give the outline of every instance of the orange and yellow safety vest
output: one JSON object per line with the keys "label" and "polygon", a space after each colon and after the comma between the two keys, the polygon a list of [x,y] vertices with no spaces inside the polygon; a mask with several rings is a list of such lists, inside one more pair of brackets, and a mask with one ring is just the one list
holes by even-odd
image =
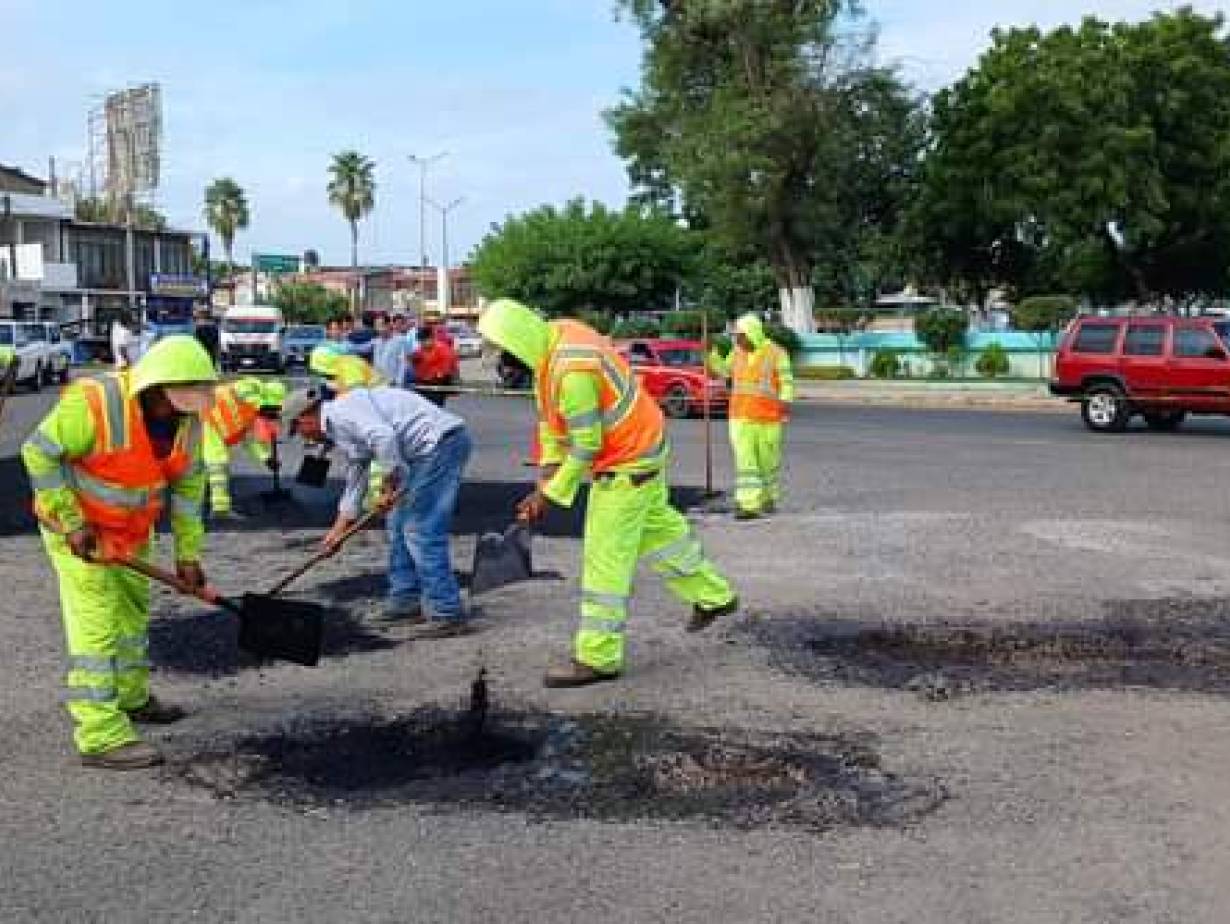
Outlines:
{"label": "orange and yellow safety vest", "polygon": [[215,402],[205,416],[206,423],[215,429],[226,445],[231,446],[237,445],[249,432],[259,415],[259,409],[241,399],[238,395],[233,385],[225,384],[215,388]]}
{"label": "orange and yellow safety vest", "polygon": [[644,392],[630,368],[608,339],[585,325],[574,321],[558,321],[551,324],[560,335],[538,371],[538,400],[540,416],[552,436],[560,440],[567,440],[568,427],[559,401],[563,378],[574,371],[596,374],[600,383],[600,404],[598,412],[603,428],[603,444],[598,454],[592,461],[592,472],[599,474],[626,465],[654,460],[662,456],[665,448],[665,421],[658,404]]}
{"label": "orange and yellow safety vest", "polygon": [[781,399],[781,384],[779,370],[782,349],[772,342],[752,352],[736,348],[731,368],[732,387],[729,413],[730,419],[769,423],[782,422],[788,417],[788,404]]}
{"label": "orange and yellow safety vest", "polygon": [[162,512],[164,488],[189,474],[200,438],[201,424],[195,417],[181,424],[169,453],[159,458],[149,437],[138,399],[127,395],[118,377],[111,376],[100,379],[84,379],[74,385],[84,393],[95,433],[93,447],[88,455],[68,462],[68,480],[77,497],[85,520],[97,530],[107,557],[126,557],[135,554],[148,540]]}

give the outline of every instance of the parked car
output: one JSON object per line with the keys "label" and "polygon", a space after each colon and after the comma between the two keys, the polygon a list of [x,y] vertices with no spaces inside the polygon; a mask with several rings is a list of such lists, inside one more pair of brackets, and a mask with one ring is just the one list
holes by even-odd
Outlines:
{"label": "parked car", "polygon": [[703,345],[699,341],[679,340],[641,339],[617,343],[618,349],[627,360],[650,395],[659,402],[667,416],[680,418],[703,413],[707,388],[710,414],[720,415],[728,411],[729,391],[725,382],[706,372]]}
{"label": "parked car", "polygon": [[475,358],[481,357],[483,349],[483,340],[476,330],[468,325],[457,322],[450,322],[444,326],[452,339],[455,351],[460,359]]}
{"label": "parked car", "polygon": [[1210,317],[1185,318],[1173,317],[1135,316],[1131,317],[1083,317],[1075,320],[1062,337],[1056,360],[1055,376],[1050,383],[1051,393],[1080,403],[1082,418],[1089,429],[1099,432],[1122,432],[1136,415],[1152,430],[1175,430],[1191,414],[1230,415],[1230,320]]}
{"label": "parked car", "polygon": [[299,365],[306,366],[312,351],[326,340],[326,328],[322,325],[292,325],[285,329],[282,340],[282,346],[284,361],[288,367]]}
{"label": "parked car", "polygon": [[67,381],[68,369],[71,362],[71,344],[64,343],[57,325],[49,325],[56,328],[54,344],[46,322],[37,322],[5,320],[0,322],[0,345],[14,347],[18,364],[17,383],[36,391],[56,380]]}

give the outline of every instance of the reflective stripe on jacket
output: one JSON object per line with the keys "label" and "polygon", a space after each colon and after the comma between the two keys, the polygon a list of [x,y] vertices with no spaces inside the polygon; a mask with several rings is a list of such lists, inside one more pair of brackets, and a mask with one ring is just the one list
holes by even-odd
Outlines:
{"label": "reflective stripe on jacket", "polygon": [[595,374],[600,384],[600,403],[595,420],[585,424],[601,423],[603,444],[590,465],[596,475],[624,465],[658,460],[665,454],[665,422],[660,408],[642,389],[625,361],[606,338],[581,323],[560,320],[551,325],[560,333],[537,375],[539,412],[549,434],[559,441],[567,441],[569,426],[582,425],[566,419],[561,409],[560,394],[564,377],[577,372]]}
{"label": "reflective stripe on jacket", "polygon": [[259,409],[254,405],[247,403],[239,397],[233,385],[219,385],[215,391],[215,402],[206,415],[206,422],[213,427],[228,447],[237,445],[249,431],[259,414]]}
{"label": "reflective stripe on jacket", "polygon": [[769,423],[784,421],[788,415],[788,404],[782,398],[782,383],[778,372],[783,350],[773,342],[767,342],[752,352],[740,349],[735,350],[731,369],[732,387],[729,418]]}
{"label": "reflective stripe on jacket", "polygon": [[181,422],[169,455],[159,459],[149,438],[138,398],[127,393],[126,374],[98,379],[84,379],[74,384],[85,396],[95,431],[94,446],[87,456],[65,462],[65,479],[75,493],[86,521],[98,530],[107,556],[133,555],[147,540],[163,509],[163,490],[189,473],[201,435],[201,422],[193,416]]}

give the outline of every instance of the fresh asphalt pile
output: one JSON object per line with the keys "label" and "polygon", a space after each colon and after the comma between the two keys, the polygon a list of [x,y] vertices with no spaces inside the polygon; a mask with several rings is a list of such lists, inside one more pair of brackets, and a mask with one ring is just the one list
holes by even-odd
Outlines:
{"label": "fresh asphalt pile", "polygon": [[519,812],[536,819],[595,819],[605,821],[694,818],[743,829],[780,824],[821,831],[846,826],[904,826],[932,813],[946,798],[945,788],[935,779],[904,776],[886,771],[872,742],[853,736],[757,734],[728,729],[678,727],[660,716],[640,714],[591,714],[570,716],[533,709],[499,709],[476,726],[472,711],[424,707],[399,718],[368,713],[314,716],[236,741],[233,746],[177,759],[162,777],[167,784],[199,786],[221,799],[266,801],[297,810],[351,810],[413,803]]}

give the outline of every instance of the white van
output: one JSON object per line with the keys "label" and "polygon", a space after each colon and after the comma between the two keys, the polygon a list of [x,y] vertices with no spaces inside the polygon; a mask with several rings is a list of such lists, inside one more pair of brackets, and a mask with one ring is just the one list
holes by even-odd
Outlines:
{"label": "white van", "polygon": [[221,363],[224,370],[266,369],[278,373],[284,372],[284,360],[281,343],[282,319],[277,308],[266,305],[237,305],[227,309],[222,319],[220,334]]}

